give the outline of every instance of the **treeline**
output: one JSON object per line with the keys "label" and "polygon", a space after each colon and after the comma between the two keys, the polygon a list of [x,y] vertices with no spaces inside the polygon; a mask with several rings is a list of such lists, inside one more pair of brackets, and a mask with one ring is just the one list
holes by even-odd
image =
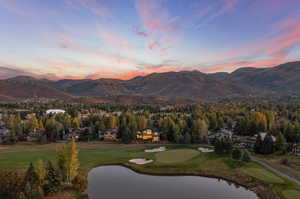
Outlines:
{"label": "treeline", "polygon": [[[278,102],[259,101],[257,102],[233,102],[207,103],[184,105],[176,105],[138,104],[134,105],[118,104],[66,104],[61,102],[45,103],[23,103],[2,105],[3,109],[4,120],[6,124],[12,131],[12,138],[16,137],[19,139],[29,134],[34,129],[43,127],[46,131],[46,135],[44,139],[48,141],[54,141],[58,139],[62,139],[63,135],[69,133],[69,129],[84,128],[88,128],[83,138],[87,140],[92,139],[97,139],[99,133],[110,129],[118,128],[118,137],[126,142],[135,139],[135,135],[138,130],[145,128],[157,128],[160,133],[161,140],[167,140],[173,142],[182,143],[205,142],[206,136],[210,133],[214,133],[223,128],[234,131],[235,134],[243,136],[252,136],[261,132],[267,132],[276,137],[281,133],[288,143],[296,143],[300,141],[300,102],[296,101],[286,102],[282,101]],[[63,108],[68,114],[52,116],[54,117],[45,116],[45,111],[49,108]],[[30,119],[25,119],[25,115],[13,111],[16,109],[29,109],[37,116]],[[86,118],[81,116],[86,114]]]}

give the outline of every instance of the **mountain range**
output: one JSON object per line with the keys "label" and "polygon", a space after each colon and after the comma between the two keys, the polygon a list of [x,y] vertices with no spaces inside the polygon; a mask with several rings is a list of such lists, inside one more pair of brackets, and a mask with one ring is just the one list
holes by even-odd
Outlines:
{"label": "mountain range", "polygon": [[183,101],[216,100],[224,98],[240,96],[245,97],[250,96],[275,95],[288,95],[300,93],[300,61],[287,63],[271,68],[240,68],[231,73],[219,73],[207,74],[197,71],[190,71],[154,73],[144,76],[139,76],[129,80],[109,79],[85,79],[79,80],[65,79],[57,81],[53,81],[46,79],[39,79],[28,76],[19,76],[3,80],[0,80],[0,101],[9,101],[15,99],[42,98],[53,98],[73,101],[82,100],[93,102],[106,102],[110,101],[125,102],[142,102],[149,103],[154,102]]}

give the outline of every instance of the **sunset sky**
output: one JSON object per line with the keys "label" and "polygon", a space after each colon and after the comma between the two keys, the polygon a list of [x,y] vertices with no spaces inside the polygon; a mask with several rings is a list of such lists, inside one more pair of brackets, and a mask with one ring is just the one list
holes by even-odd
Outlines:
{"label": "sunset sky", "polygon": [[269,67],[290,61],[300,60],[300,0],[294,0],[0,0],[0,78],[6,78],[18,75],[28,75],[53,79],[72,78],[89,78],[93,79],[102,78],[115,78],[128,79],[138,75],[143,75],[155,72],[190,70],[197,70],[208,73],[223,71],[230,72],[241,67]]}

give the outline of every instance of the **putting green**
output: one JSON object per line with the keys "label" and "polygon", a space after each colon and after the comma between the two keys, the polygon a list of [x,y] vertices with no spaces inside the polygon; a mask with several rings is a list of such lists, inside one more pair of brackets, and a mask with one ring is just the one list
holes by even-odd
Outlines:
{"label": "putting green", "polygon": [[243,169],[242,172],[253,177],[268,183],[284,183],[284,181],[282,179],[271,172],[265,169],[259,168],[245,168],[247,169]]}
{"label": "putting green", "polygon": [[198,151],[190,149],[180,149],[176,150],[172,150],[159,153],[156,154],[156,159],[158,162],[165,163],[172,163],[183,162],[193,158],[194,157],[200,154]]}
{"label": "putting green", "polygon": [[300,198],[300,191],[294,190],[285,190],[287,191],[283,191],[282,194],[283,194],[285,199],[295,199]]}

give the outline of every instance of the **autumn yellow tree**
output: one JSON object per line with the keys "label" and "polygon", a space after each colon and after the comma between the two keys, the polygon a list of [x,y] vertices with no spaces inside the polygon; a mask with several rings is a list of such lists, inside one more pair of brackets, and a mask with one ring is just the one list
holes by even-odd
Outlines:
{"label": "autumn yellow tree", "polygon": [[63,177],[63,180],[68,183],[69,183],[77,176],[79,167],[80,166],[78,158],[78,151],[75,140],[73,139],[71,143],[62,145],[58,150],[57,153],[57,163]]}

